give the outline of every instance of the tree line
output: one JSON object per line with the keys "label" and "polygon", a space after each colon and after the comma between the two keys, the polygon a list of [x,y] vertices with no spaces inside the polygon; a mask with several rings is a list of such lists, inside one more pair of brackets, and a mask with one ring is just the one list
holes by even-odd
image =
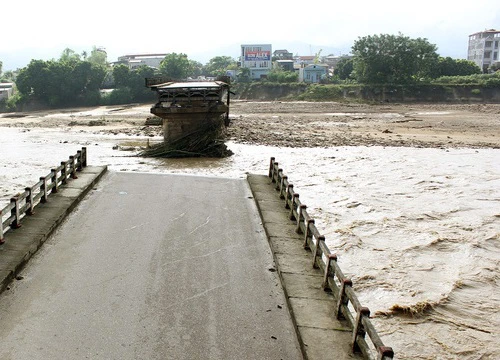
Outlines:
{"label": "tree line", "polygon": [[[31,103],[38,107],[47,107],[51,108],[77,106],[90,106],[124,104],[132,102],[155,101],[156,95],[150,89],[145,87],[145,78],[159,76],[176,80],[186,79],[187,77],[205,75],[214,77],[225,74],[226,69],[237,68],[236,61],[227,56],[219,56],[212,59],[205,65],[189,59],[186,54],[170,53],[162,60],[158,69],[143,65],[133,69],[124,64],[112,66],[108,63],[106,53],[95,46],[92,51],[79,54],[68,48],[64,50],[59,58],[46,61],[42,60],[33,60],[25,67],[16,72],[1,73],[2,66],[0,61],[0,81],[11,81],[16,83],[16,94],[0,106],[9,111],[21,110],[25,104]],[[105,89],[114,89],[106,93]]]}
{"label": "tree line", "polygon": [[449,57],[442,57],[438,55],[436,45],[430,43],[427,39],[421,38],[414,39],[400,34],[396,35],[382,34],[362,37],[355,42],[352,48],[352,57],[347,57],[340,60],[335,70],[336,80],[350,80],[362,84],[394,84],[398,85],[428,83],[436,79],[447,76],[467,76],[482,73],[481,69],[474,62],[462,59],[453,59]]}
{"label": "tree line", "polygon": [[[65,49],[58,60],[33,60],[16,74],[12,72],[3,73],[0,61],[0,81],[14,81],[17,87],[17,93],[2,107],[12,111],[29,102],[35,102],[43,106],[54,107],[92,105],[107,105],[146,101],[153,101],[155,96],[145,85],[145,78],[159,76],[177,80],[203,75],[216,77],[225,74],[227,70],[238,70],[238,81],[249,81],[249,69],[238,68],[237,61],[228,56],[218,56],[213,58],[205,65],[190,59],[184,53],[170,53],[162,60],[158,69],[143,66],[133,69],[124,64],[112,66],[108,63],[105,52],[95,47],[88,53],[77,54],[72,49]],[[412,85],[429,83],[440,80],[450,82],[450,78],[480,76],[482,70],[471,61],[438,56],[436,45],[423,38],[412,39],[400,33],[396,35],[384,34],[367,36],[358,38],[352,47],[352,56],[341,59],[336,66],[333,75],[324,81],[328,83],[342,83]],[[274,67],[267,76],[267,81],[281,83],[292,83],[298,80],[297,73]],[[110,92],[102,92],[105,88],[115,89]]]}

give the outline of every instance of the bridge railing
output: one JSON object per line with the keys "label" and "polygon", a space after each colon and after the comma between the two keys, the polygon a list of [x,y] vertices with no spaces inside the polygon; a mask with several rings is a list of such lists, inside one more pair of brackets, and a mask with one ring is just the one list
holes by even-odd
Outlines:
{"label": "bridge railing", "polygon": [[70,178],[77,179],[77,172],[87,166],[87,151],[85,146],[82,150],[78,150],[76,155],[69,156],[69,160],[61,162],[59,166],[50,170],[49,174],[40,178],[37,183],[12,197],[9,204],[0,210],[0,244],[5,243],[5,233],[10,229],[20,228],[21,224],[21,220],[26,216],[32,215],[36,206],[41,203],[45,203],[50,195],[58,192],[59,187],[65,185]]}
{"label": "bridge railing", "polygon": [[311,266],[320,269],[324,275],[323,280],[323,289],[331,292],[336,301],[335,316],[339,319],[347,320],[353,330],[351,344],[353,353],[362,353],[365,358],[384,360],[392,359],[394,355],[392,348],[384,345],[370,319],[370,310],[366,307],[362,306],[353,289],[353,282],[342,271],[337,262],[337,255],[331,252],[325,242],[325,237],[321,235],[316,226],[315,221],[307,212],[307,206],[300,201],[299,195],[294,189],[293,185],[273,157],[270,162],[269,175],[280,197],[285,203],[285,208],[290,210],[289,219],[296,222],[296,232],[303,235],[303,247],[312,253]]}

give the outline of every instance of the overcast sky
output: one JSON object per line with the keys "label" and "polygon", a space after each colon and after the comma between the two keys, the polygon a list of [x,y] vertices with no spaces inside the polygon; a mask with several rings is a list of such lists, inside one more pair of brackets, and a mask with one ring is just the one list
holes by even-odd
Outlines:
{"label": "overcast sky", "polygon": [[413,2],[385,0],[336,1],[332,0],[296,1],[270,0],[266,1],[192,0],[177,1],[165,0],[128,1],[104,0],[69,1],[65,0],[30,0],[18,1],[4,0],[0,5],[0,58],[4,71],[25,67],[32,59],[57,59],[66,47],[78,53],[90,52],[94,46],[106,48],[109,61],[116,61],[118,56],[136,53],[185,53],[191,59],[205,64],[212,57],[222,55],[237,58],[241,44],[271,44],[273,50],[284,49],[299,55],[313,55],[322,48],[322,56],[331,53],[337,55],[349,53],[353,44],[359,37],[378,34],[401,34],[414,38],[421,37],[438,46],[439,55],[466,59],[469,34],[493,28],[500,30],[500,0],[484,0],[477,2],[467,2],[444,0],[422,0]]}

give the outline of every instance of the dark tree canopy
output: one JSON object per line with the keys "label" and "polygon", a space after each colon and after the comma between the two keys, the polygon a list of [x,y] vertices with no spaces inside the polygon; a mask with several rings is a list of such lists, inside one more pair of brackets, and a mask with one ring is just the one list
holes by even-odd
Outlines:
{"label": "dark tree canopy", "polygon": [[155,76],[155,69],[149,67],[144,65],[132,70],[127,65],[121,64],[113,67],[113,75],[115,88],[119,90],[117,97],[122,97],[113,100],[113,102],[120,103],[136,100],[149,100],[153,95],[152,91],[148,88],[145,87],[145,78],[149,78]]}
{"label": "dark tree canopy", "polygon": [[209,62],[205,65],[204,70],[204,74],[210,76],[216,76],[225,75],[227,68],[237,63],[234,59],[229,56],[217,56],[209,60]]}
{"label": "dark tree canopy", "polygon": [[107,53],[102,49],[98,48],[94,46],[90,54],[85,60],[93,64],[101,66],[105,68],[106,68],[108,64],[107,61]]}
{"label": "dark tree canopy", "polygon": [[340,59],[336,66],[334,70],[334,75],[337,75],[339,79],[344,80],[351,78],[351,77],[353,70],[353,62],[352,58],[348,58],[347,57]]}
{"label": "dark tree canopy", "polygon": [[53,60],[48,61],[38,60],[32,60],[27,67],[20,70],[16,80],[17,90],[26,98],[30,98],[35,99],[50,106],[67,106],[81,104],[97,104],[99,97],[99,90],[105,75],[105,69],[85,61],[81,61],[78,55],[71,51],[64,51],[59,61]]}
{"label": "dark tree canopy", "polygon": [[272,82],[283,83],[290,83],[297,82],[298,80],[298,73],[294,71],[288,71],[284,70],[282,66],[279,65],[275,67],[267,74],[267,80]]}
{"label": "dark tree canopy", "polygon": [[204,68],[203,64],[194,60],[189,60],[191,69],[191,76],[196,78],[197,77],[202,75],[203,73],[203,68]]}
{"label": "dark tree canopy", "polygon": [[434,77],[449,76],[465,76],[482,73],[481,68],[471,61],[462,59],[453,59],[450,57],[440,57],[437,62],[435,68],[433,72]]}
{"label": "dark tree canopy", "polygon": [[189,60],[187,55],[182,53],[170,53],[161,61],[159,69],[161,74],[172,79],[179,80],[183,80],[187,78],[192,73],[191,64]]}
{"label": "dark tree canopy", "polygon": [[385,83],[402,84],[407,84],[416,82],[423,78],[431,76],[433,68],[438,59],[437,49],[435,45],[431,44],[425,39],[422,38],[412,39],[401,34],[397,35],[392,35],[383,34],[363,37],[358,39],[352,46],[354,74],[359,83],[381,84]]}

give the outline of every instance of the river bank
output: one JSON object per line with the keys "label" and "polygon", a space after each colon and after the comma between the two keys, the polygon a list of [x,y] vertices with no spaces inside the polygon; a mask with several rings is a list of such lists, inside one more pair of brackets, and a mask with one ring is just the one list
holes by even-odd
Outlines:
{"label": "river bank", "polygon": [[[296,147],[361,146],[397,146],[447,148],[467,147],[472,148],[500,148],[500,104],[381,104],[375,105],[326,102],[260,102],[232,101],[230,115],[231,121],[227,131],[228,140],[240,143],[258,145]],[[150,112],[151,104],[136,104],[126,106],[104,107],[4,114],[0,115],[0,126],[11,127],[42,128],[62,128],[85,133],[154,137],[163,135],[161,126],[146,125],[146,119],[154,117]]]}

